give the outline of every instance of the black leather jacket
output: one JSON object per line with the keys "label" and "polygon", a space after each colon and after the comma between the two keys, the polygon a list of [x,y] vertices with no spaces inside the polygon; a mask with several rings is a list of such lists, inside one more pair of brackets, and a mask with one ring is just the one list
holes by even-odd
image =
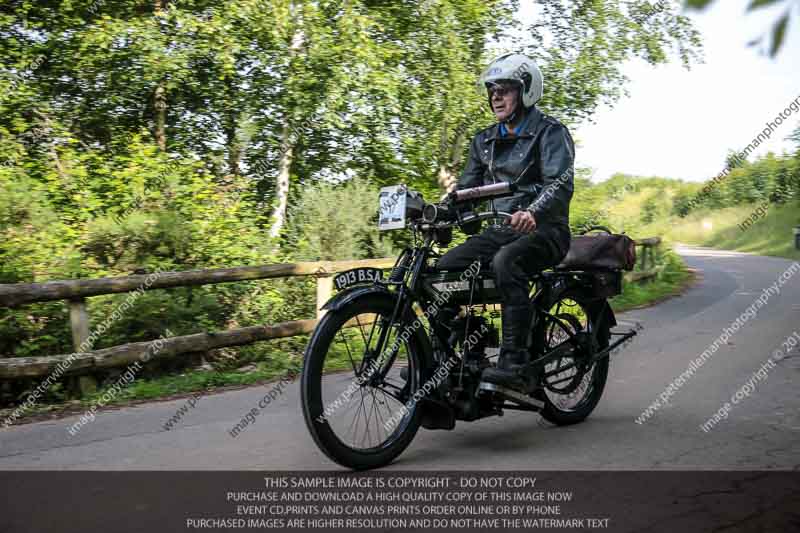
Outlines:
{"label": "black leather jacket", "polygon": [[514,212],[520,209],[529,209],[539,225],[546,223],[569,225],[569,204],[573,194],[574,156],[574,144],[568,129],[557,120],[532,107],[528,112],[517,137],[500,137],[499,123],[477,133],[472,142],[469,160],[458,182],[457,190],[502,181],[517,182],[518,192],[512,196],[494,200],[496,209],[501,211]]}

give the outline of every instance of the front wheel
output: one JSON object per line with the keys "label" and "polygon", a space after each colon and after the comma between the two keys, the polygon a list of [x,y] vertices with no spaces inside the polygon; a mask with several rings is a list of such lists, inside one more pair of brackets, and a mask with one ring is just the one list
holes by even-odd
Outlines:
{"label": "front wheel", "polygon": [[[307,348],[301,382],[301,397],[306,424],[317,445],[329,458],[345,467],[358,470],[376,468],[388,464],[410,444],[421,423],[421,408],[410,400],[420,387],[422,358],[420,342],[410,313],[391,324],[391,318],[396,300],[392,295],[375,293],[364,296],[338,310],[328,312],[321,320],[314,332]],[[406,379],[399,374],[403,368],[408,368]],[[379,340],[383,347],[378,354]]]}
{"label": "front wheel", "polygon": [[[593,324],[598,324],[598,313],[602,312],[603,306],[588,302],[579,295],[565,293],[550,308],[549,313],[560,320],[546,317],[539,329],[539,342],[544,354],[571,337],[579,339],[576,348],[568,354],[545,365],[542,387],[535,395],[546,404],[541,413],[543,418],[556,425],[568,425],[584,421],[596,407],[603,393],[609,369],[609,358],[605,357],[593,363],[587,363],[594,355],[608,346],[610,335],[607,326],[602,326],[597,332],[593,331]],[[590,339],[595,338],[594,344]]]}

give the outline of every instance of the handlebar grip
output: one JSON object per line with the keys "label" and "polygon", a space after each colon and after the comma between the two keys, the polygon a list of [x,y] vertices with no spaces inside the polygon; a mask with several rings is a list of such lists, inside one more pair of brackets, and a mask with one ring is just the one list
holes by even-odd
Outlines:
{"label": "handlebar grip", "polygon": [[449,199],[454,202],[461,202],[483,198],[498,197],[514,193],[517,189],[516,184],[505,182],[453,191],[448,195]]}

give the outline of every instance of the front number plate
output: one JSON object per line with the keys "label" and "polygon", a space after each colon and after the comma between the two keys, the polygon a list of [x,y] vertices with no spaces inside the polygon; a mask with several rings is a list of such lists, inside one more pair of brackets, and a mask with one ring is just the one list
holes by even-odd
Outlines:
{"label": "front number plate", "polygon": [[334,277],[334,285],[338,291],[356,284],[373,282],[383,278],[383,273],[380,269],[364,267],[349,270],[339,274]]}
{"label": "front number plate", "polygon": [[381,231],[405,228],[406,223],[405,219],[406,201],[406,189],[405,185],[395,185],[381,188],[379,195],[379,218],[378,229]]}

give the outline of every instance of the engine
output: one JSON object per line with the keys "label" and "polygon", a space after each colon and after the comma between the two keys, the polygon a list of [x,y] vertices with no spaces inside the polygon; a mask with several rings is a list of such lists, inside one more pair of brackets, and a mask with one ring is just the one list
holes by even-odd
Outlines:
{"label": "engine", "polygon": [[464,360],[463,371],[460,365],[452,370],[450,382],[451,401],[456,411],[458,420],[474,420],[492,414],[496,414],[496,408],[491,405],[482,405],[475,393],[480,380],[482,371],[490,364],[487,358],[498,353],[499,341],[499,334],[497,329],[491,322],[491,315],[487,317],[470,311],[466,316],[455,319],[452,323],[452,331],[449,342],[457,353],[463,353]]}

